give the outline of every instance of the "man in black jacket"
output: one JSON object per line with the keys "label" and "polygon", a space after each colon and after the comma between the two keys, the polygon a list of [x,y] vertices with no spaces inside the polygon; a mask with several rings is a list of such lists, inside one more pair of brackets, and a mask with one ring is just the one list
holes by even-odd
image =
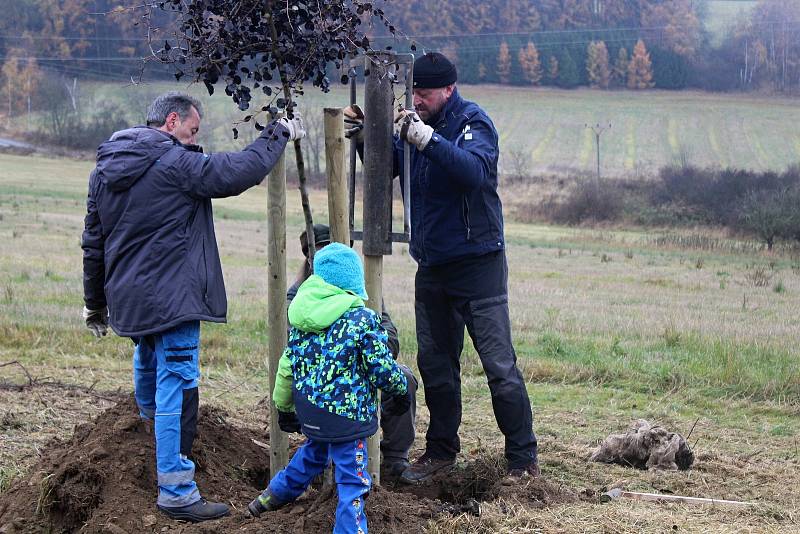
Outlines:
{"label": "man in black jacket", "polygon": [[[462,416],[460,362],[465,326],[481,360],[488,381],[495,418],[505,438],[505,452],[510,476],[538,476],[537,440],[533,432],[531,406],[523,377],[516,365],[508,306],[507,283],[508,277],[501,202],[497,190],[498,134],[491,120],[480,106],[461,97],[456,87],[457,69],[443,54],[432,52],[419,57],[414,64],[414,110],[400,110],[395,121],[400,134],[395,140],[394,160],[395,170],[402,168],[403,142],[411,143],[411,232],[410,254],[418,263],[415,284],[415,307],[419,367],[430,417],[425,452],[401,477],[411,483],[426,479],[439,470],[453,465],[460,446],[458,431]],[[344,113],[355,127],[348,132],[351,137],[358,132],[358,120],[349,108]]]}
{"label": "man in black jacket", "polygon": [[211,199],[235,196],[260,183],[274,165],[289,141],[305,135],[299,115],[271,123],[259,138],[241,152],[206,155],[195,143],[201,120],[201,106],[194,98],[172,91],[156,98],[148,110],[147,125],[116,132],[98,148],[96,169],[91,173],[82,246],[84,253],[84,321],[95,336],[105,336],[108,324],[120,336],[130,337],[134,343],[134,377],[135,395],[142,417],[155,420],[156,455],[159,487],[158,508],[172,518],[196,521],[218,518],[228,514],[228,506],[203,500],[194,481],[194,464],[189,458],[196,431],[198,400],[200,321],[226,322],[227,302],[214,230]]}

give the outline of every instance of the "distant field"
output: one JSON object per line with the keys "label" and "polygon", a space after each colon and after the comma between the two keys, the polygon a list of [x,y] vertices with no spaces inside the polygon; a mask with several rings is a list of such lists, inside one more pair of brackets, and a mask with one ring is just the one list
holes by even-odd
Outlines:
{"label": "distant field", "polygon": [[[800,161],[800,107],[795,99],[733,94],[655,91],[646,92],[536,89],[494,86],[462,86],[463,96],[478,102],[488,111],[500,133],[503,171],[514,172],[511,155],[515,153],[532,173],[570,174],[595,171],[594,137],[584,124],[611,123],[613,127],[602,136],[602,166],[604,175],[648,176],[660,167],[684,158],[699,166],[731,166],[756,170],[781,169]],[[207,109],[200,140],[208,149],[216,151],[242,146],[243,141],[232,141],[231,130],[233,122],[244,116],[224,93],[209,98],[200,86],[189,90],[203,99]],[[124,99],[130,108],[145,108],[152,97],[168,85],[152,85],[142,87],[105,85],[98,88],[98,98],[111,100]],[[308,88],[302,106],[309,121],[321,124],[321,108],[325,106],[344,106],[349,102],[345,90],[338,84],[330,94],[323,94],[315,88]],[[253,129],[243,124],[240,128],[242,140],[252,139]]]}
{"label": "distant field", "polygon": [[795,100],[758,98],[744,95],[727,95],[692,92],[605,92],[586,89],[573,91],[511,89],[496,87],[465,87],[464,94],[483,103],[498,126],[502,150],[522,150],[529,155],[534,172],[568,173],[595,170],[594,135],[584,124],[611,123],[612,128],[602,135],[602,167],[605,174],[643,175],[684,157],[692,163],[702,166],[730,166],[753,169],[781,169],[800,160],[800,135],[794,125],[800,116]]}

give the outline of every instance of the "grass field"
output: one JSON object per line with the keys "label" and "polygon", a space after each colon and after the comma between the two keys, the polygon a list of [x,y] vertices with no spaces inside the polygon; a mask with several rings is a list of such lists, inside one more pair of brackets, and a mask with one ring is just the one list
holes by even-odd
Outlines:
{"label": "grass field", "polygon": [[[532,509],[505,502],[486,503],[481,519],[462,516],[430,525],[430,532],[662,532],[674,529],[693,532],[800,531],[800,456],[797,449],[800,426],[800,330],[796,322],[800,296],[800,260],[791,256],[713,252],[657,244],[656,235],[634,230],[589,230],[508,223],[510,297],[515,343],[534,409],[544,476],[577,492],[596,491],[618,484],[636,490],[753,501],[759,506],[748,510],[626,503],[602,505],[583,502]],[[78,387],[65,393],[43,387],[16,392],[8,383],[25,384],[29,380],[18,365],[0,366],[0,370],[0,491],[35,461],[36,453],[50,438],[68,436],[74,426],[108,405],[91,395],[130,390],[131,342],[112,336],[96,341],[84,329],[80,315],[82,304],[80,235],[89,162],[0,155],[0,364],[18,360],[34,378],[57,380]],[[230,305],[229,324],[204,326],[202,402],[227,407],[241,423],[261,428],[265,415],[257,403],[266,394],[266,190],[257,187],[238,198],[215,202],[217,228]],[[652,473],[586,462],[590,449],[609,433],[621,431],[637,418],[647,418],[684,434],[698,421],[691,440],[698,458],[694,469],[682,473]],[[493,420],[487,386],[475,352],[468,342],[463,364],[465,418],[462,427],[463,457],[487,453],[501,456],[502,442]],[[385,260],[385,300],[401,331],[402,361],[414,367],[413,263],[403,245]],[[296,191],[289,191],[289,273],[299,266],[300,209]],[[321,192],[311,194],[318,220],[325,220],[326,203]],[[420,409],[416,455],[422,446],[428,410]],[[767,280],[759,287],[757,272]]]}
{"label": "grass field", "polygon": [[[685,160],[699,166],[733,167],[757,170],[781,170],[800,161],[800,134],[795,126],[800,120],[800,110],[795,99],[750,95],[657,91],[635,92],[628,91],[564,90],[494,86],[462,86],[461,91],[464,96],[481,104],[496,124],[501,140],[501,170],[507,173],[571,175],[596,171],[595,136],[584,126],[599,123],[613,125],[602,137],[602,171],[604,175],[643,177],[652,176],[661,166]],[[224,94],[208,97],[200,86],[190,90],[204,101],[206,114],[199,141],[212,151],[240,146],[255,133],[248,125],[239,126],[243,139],[234,143],[230,132],[233,122],[244,116]],[[98,87],[97,100],[124,100],[129,108],[139,108],[138,120],[152,97],[167,86],[104,86]],[[345,106],[349,99],[341,85],[329,94],[320,93],[316,88],[308,88],[301,105],[314,133],[321,134],[321,107],[326,106]]]}

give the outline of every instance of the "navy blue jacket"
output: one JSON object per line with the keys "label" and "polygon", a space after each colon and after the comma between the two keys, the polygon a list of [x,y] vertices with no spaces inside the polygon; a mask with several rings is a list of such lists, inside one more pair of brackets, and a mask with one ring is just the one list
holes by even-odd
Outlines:
{"label": "navy blue jacket", "polygon": [[259,138],[241,152],[206,155],[196,148],[184,146],[170,135],[155,129],[141,126],[117,132],[98,148],[96,169],[90,175],[85,228],[82,238],[84,257],[84,298],[86,307],[93,311],[108,305],[110,326],[120,336],[141,336],[163,331],[189,320],[226,322],[227,303],[220,260],[214,230],[211,199],[237,195],[261,182],[284,150],[287,140],[283,134],[269,138],[270,133],[285,134],[285,127],[270,125]]}
{"label": "navy blue jacket", "polygon": [[[497,191],[498,134],[490,118],[477,104],[462,99],[456,88],[439,115],[427,123],[436,130],[423,152],[411,147],[411,232],[410,255],[422,266],[432,266],[504,249],[502,206]],[[402,168],[403,142],[395,139],[395,170]]]}

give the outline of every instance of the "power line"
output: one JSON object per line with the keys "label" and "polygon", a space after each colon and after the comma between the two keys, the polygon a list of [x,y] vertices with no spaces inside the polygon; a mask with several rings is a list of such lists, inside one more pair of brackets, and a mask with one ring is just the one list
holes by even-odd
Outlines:
{"label": "power line", "polygon": [[56,40],[79,41],[110,41],[114,42],[119,41],[136,41],[145,42],[148,40],[143,37],[110,37],[66,36],[55,36],[33,35],[18,35],[0,34],[0,38],[6,39],[23,40]]}
{"label": "power line", "polygon": [[[609,38],[602,39],[594,38],[589,38],[582,40],[578,40],[536,43],[537,50],[541,51],[564,47],[588,46],[591,42],[600,40],[607,44],[629,43],[636,40],[640,37],[639,36],[621,37],[613,39]],[[456,50],[459,52],[466,52],[488,50],[500,50],[501,42],[484,44],[478,44],[467,46],[457,46]],[[665,34],[659,33],[657,38],[647,40],[648,45],[659,44],[665,42]],[[786,28],[787,31],[800,31],[800,25]],[[439,46],[427,46],[426,48],[433,50],[439,49]]]}
{"label": "power line", "polygon": [[[424,38],[439,39],[470,37],[515,36],[538,36],[586,33],[604,33],[644,31],[662,31],[668,29],[686,29],[694,26],[685,25],[681,26],[675,25],[667,26],[653,26],[597,28],[545,30],[531,30],[511,32],[490,32],[468,33],[403,35],[406,39],[411,40]],[[24,35],[0,34],[0,38],[4,39],[25,40],[54,40],[101,41],[147,42],[148,38],[140,37],[100,37],[78,36],[45,36],[41,35],[35,36]],[[750,22],[750,26],[761,26],[791,24],[800,24],[800,20],[782,20],[778,21],[760,21]],[[396,40],[395,36],[370,36],[371,40],[383,39],[388,40]],[[751,2],[755,0],[717,0],[728,2],[732,1]]]}
{"label": "power line", "polygon": [[87,74],[110,77],[118,77],[128,79],[127,75],[123,74],[118,71],[106,71],[82,67],[74,65],[61,65],[57,66],[45,64],[41,64],[37,66],[41,69],[56,72],[70,72],[78,74]]}
{"label": "power line", "polygon": [[39,57],[25,56],[0,56],[0,60],[15,59],[30,61],[33,60],[37,61],[58,62],[82,62],[86,61],[91,62],[129,62],[131,61],[142,62],[146,59],[139,57],[127,57],[123,56],[119,57],[89,57],[67,58],[62,58],[50,56]]}
{"label": "power line", "polygon": [[[600,33],[631,32],[644,32],[694,28],[694,26],[686,25],[667,25],[669,26],[635,27],[595,28],[560,30],[537,30],[510,32],[496,32],[474,33],[452,34],[430,34],[404,35],[404,39],[408,40],[412,40],[420,38],[439,39],[474,37],[526,36],[551,35],[583,33],[589,33],[596,34]],[[762,26],[792,24],[800,24],[800,20],[783,20],[779,21],[758,21],[750,23],[751,26]],[[372,40],[380,39],[389,40],[396,40],[397,38],[393,36],[375,36],[370,38]]]}

